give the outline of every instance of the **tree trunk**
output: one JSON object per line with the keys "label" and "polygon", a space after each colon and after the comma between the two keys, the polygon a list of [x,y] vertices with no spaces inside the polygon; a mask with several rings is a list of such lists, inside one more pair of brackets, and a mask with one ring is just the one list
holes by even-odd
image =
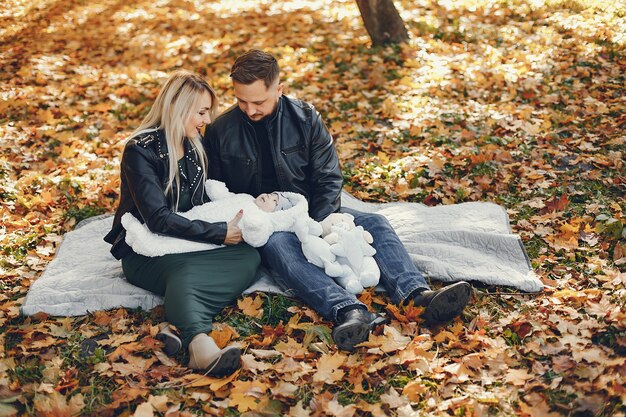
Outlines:
{"label": "tree trunk", "polygon": [[378,46],[390,43],[399,43],[407,41],[409,38],[405,25],[394,5],[392,0],[355,0],[358,6],[366,29],[371,39],[374,46]]}

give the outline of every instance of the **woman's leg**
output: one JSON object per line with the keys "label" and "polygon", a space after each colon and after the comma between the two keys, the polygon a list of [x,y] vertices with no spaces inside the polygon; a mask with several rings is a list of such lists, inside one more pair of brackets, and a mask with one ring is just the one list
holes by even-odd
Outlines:
{"label": "woman's leg", "polygon": [[248,245],[243,244],[207,251],[168,255],[151,258],[133,254],[123,259],[122,263],[125,275],[130,283],[164,296],[164,306],[167,320],[179,329],[185,347],[191,340],[196,334],[209,332],[212,327],[212,320],[224,307],[230,304],[253,282],[260,260],[258,252]]}

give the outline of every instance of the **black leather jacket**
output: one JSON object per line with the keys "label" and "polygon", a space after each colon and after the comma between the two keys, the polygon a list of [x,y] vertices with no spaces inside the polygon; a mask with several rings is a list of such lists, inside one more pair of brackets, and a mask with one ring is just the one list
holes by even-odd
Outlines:
{"label": "black leather jacket", "polygon": [[[226,235],[227,227],[226,222],[209,223],[201,220],[189,220],[172,211],[172,199],[165,192],[169,169],[168,152],[164,132],[159,130],[130,139],[126,144],[122,158],[120,171],[121,181],[121,191],[120,202],[115,215],[111,231],[103,239],[113,245],[111,252],[117,259],[121,259],[133,250],[124,242],[125,230],[121,223],[121,216],[128,212],[147,225],[151,232],[206,243],[223,244]],[[194,206],[210,201],[205,192],[202,180],[202,172],[198,157],[192,147],[185,141],[185,153],[187,172],[192,192],[192,202]]]}
{"label": "black leather jacket", "polygon": [[[283,96],[279,100],[276,110],[267,121],[269,143],[273,143],[272,155],[280,191],[288,191],[303,194],[308,201],[310,217],[318,221],[339,210],[342,178],[338,157],[330,134],[313,105]],[[210,161],[210,176],[225,182],[231,192],[248,194],[259,196],[261,189],[261,166],[259,144],[253,127],[248,118],[236,104],[217,118],[205,131],[205,144]]]}

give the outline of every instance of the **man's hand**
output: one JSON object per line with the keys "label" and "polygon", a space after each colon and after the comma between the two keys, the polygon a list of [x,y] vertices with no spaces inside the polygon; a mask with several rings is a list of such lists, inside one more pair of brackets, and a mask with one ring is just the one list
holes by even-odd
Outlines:
{"label": "man's hand", "polygon": [[238,224],[241,219],[243,215],[243,209],[241,209],[232,220],[227,223],[227,233],[224,242],[225,245],[235,245],[242,242],[242,233],[238,226]]}

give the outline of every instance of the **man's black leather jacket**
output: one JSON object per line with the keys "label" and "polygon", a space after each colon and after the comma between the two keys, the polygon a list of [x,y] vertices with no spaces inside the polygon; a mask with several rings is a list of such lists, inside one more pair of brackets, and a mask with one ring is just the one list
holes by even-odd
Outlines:
{"label": "man's black leather jacket", "polygon": [[[147,225],[151,232],[206,243],[223,244],[226,235],[227,227],[226,222],[209,223],[199,220],[189,220],[175,213],[172,209],[172,198],[164,193],[168,179],[169,166],[167,145],[163,131],[157,130],[131,139],[126,143],[122,158],[120,173],[121,179],[121,189],[120,202],[114,218],[112,229],[103,239],[113,245],[111,252],[118,260],[131,253],[131,249],[125,242],[125,230],[121,223],[121,217],[128,212]],[[202,170],[199,158],[191,146],[185,141],[185,153],[187,172],[192,193],[192,202],[194,206],[210,201],[206,194],[202,180]]]}
{"label": "man's black leather jacket", "polygon": [[[301,193],[309,202],[309,215],[318,222],[339,209],[342,184],[342,175],[331,135],[313,105],[283,96],[279,100],[276,110],[266,121],[269,142],[273,144],[272,155],[280,190]],[[225,182],[231,192],[251,194],[256,197],[261,193],[261,166],[259,144],[256,137],[255,131],[248,118],[235,104],[217,118],[205,131],[205,144],[210,161],[210,177]]]}

